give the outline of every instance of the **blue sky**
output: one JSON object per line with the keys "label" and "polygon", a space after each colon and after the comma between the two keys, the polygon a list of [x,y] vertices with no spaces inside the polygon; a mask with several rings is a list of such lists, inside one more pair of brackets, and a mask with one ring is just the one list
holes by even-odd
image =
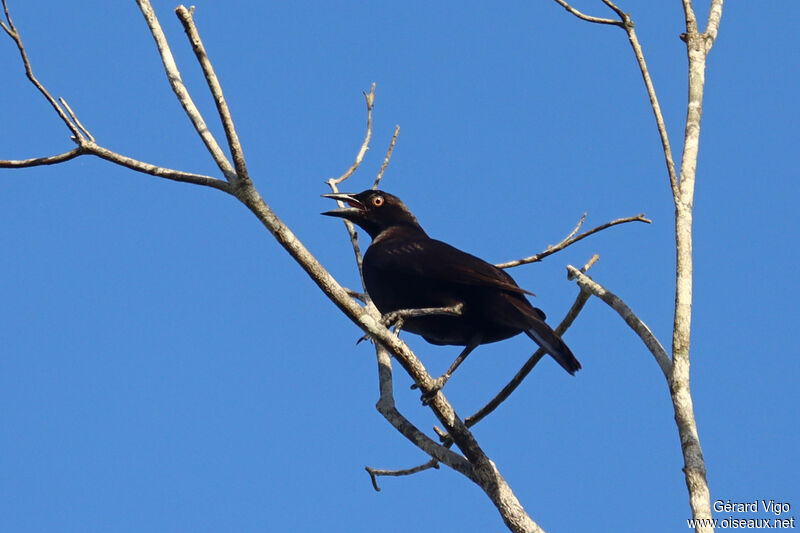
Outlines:
{"label": "blue sky", "polygon": [[[220,192],[138,175],[97,159],[80,158],[61,166],[2,172],[0,184],[0,531],[78,531],[504,531],[499,516],[479,488],[446,467],[405,478],[383,478],[376,494],[363,467],[406,468],[427,460],[373,409],[378,395],[375,353],[343,317],[245,208]],[[624,299],[668,346],[671,333],[674,263],[671,199],[661,150],[643,85],[624,31],[580,22],[549,0],[493,4],[466,2],[454,7],[418,2],[198,2],[195,18],[230,103],[254,181],[267,201],[325,266],[347,286],[358,286],[351,251],[341,223],[318,215],[330,206],[324,181],[348,168],[364,136],[363,90],[377,82],[373,147],[344,190],[360,191],[372,183],[396,123],[403,129],[382,186],[406,200],[430,234],[496,263],[534,253],[561,239],[587,211],[586,227],[644,211],[654,222],[613,228],[549,258],[510,272],[556,322],[577,294],[564,269],[600,254],[591,276]],[[708,67],[694,218],[695,273],[692,387],[712,499],[787,501],[798,514],[798,357],[790,335],[797,318],[797,185],[799,6],[792,2],[728,2]],[[606,304],[592,299],[565,338],[585,368],[573,379],[547,358],[497,412],[474,431],[533,518],[548,531],[677,531],[689,515],[679,444],[665,382],[652,357]],[[9,2],[38,75],[54,95],[65,97],[102,146],[155,164],[218,175],[168,86],[152,39],[134,2]],[[681,2],[630,2],[620,2],[636,22],[676,152],[680,153],[686,84]],[[67,131],[24,77],[12,42],[2,36],[0,62],[4,74],[0,159],[35,157],[71,149]],[[485,404],[535,348],[522,337],[477,349],[445,389],[462,417]],[[224,138],[171,2],[154,2],[186,82],[219,139]],[[436,422],[399,368],[395,371],[396,402],[406,415],[426,431]],[[432,346],[413,336],[406,338],[433,373],[443,372],[459,348]],[[611,15],[599,1],[575,4],[593,15]],[[703,21],[709,2],[696,2]]]}

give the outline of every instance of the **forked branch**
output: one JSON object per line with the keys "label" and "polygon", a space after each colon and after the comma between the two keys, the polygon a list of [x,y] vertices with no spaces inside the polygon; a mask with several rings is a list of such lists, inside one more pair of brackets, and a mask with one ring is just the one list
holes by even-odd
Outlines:
{"label": "forked branch", "polygon": [[579,235],[575,235],[582,225],[586,217],[585,213],[571,233],[566,236],[562,241],[553,246],[548,246],[546,250],[531,256],[503,263],[494,264],[496,267],[504,269],[540,261],[546,257],[560,251],[569,246],[589,236],[616,225],[637,221],[649,224],[652,222],[643,213],[635,216],[617,219],[598,226]]}

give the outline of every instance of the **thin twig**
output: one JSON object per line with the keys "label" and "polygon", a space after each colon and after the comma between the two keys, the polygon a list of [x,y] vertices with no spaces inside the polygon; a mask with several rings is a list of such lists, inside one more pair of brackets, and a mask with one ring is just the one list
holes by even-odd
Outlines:
{"label": "thin twig", "polygon": [[574,267],[570,265],[566,268],[577,280],[579,286],[604,301],[622,317],[629,326],[642,340],[654,357],[668,382],[672,372],[672,363],[666,351],[647,325],[618,297]]}
{"label": "thin twig", "polygon": [[72,120],[89,139],[92,143],[96,141],[93,135],[83,125],[76,115],[67,102],[63,97],[59,97],[59,101],[61,104],[67,111]]}
{"label": "thin twig", "polygon": [[204,73],[208,85],[213,97],[225,132],[236,170],[237,177],[241,180],[249,180],[244,154],[228,105],[224,97],[223,91],[206,51],[196,26],[193,20],[193,10],[189,10],[185,6],[181,5],[176,8],[176,13],[182,24]]}
{"label": "thin twig", "polygon": [[400,129],[400,125],[396,125],[396,127],[386,154],[385,158],[373,185],[372,189],[375,190],[377,189],[390,160],[395,146]]}
{"label": "thin twig", "polygon": [[51,156],[21,160],[0,160],[0,168],[22,168],[33,167],[43,165],[49,165],[61,163],[72,159],[86,153],[81,147],[77,147],[77,148],[61,154]]}
{"label": "thin twig", "polygon": [[[364,93],[367,109],[367,121],[365,138],[357,154],[354,162],[348,170],[338,178],[331,178],[327,180],[328,185],[333,193],[339,193],[338,184],[342,182],[352,175],[361,163],[365,154],[368,149],[372,134],[372,110],[374,105],[376,84],[372,83],[371,88],[369,93]],[[363,274],[363,258],[361,253],[358,239],[358,235],[353,224],[349,220],[343,219],[344,224],[346,228],[351,241],[355,256],[358,270],[362,285],[365,289]],[[344,208],[344,203],[337,199],[337,205]]]}
{"label": "thin twig", "polygon": [[184,84],[170,49],[168,42],[149,0],[136,0],[156,43],[169,82],[183,108],[212,157],[229,182],[234,182],[236,178],[236,172],[230,163],[206,124],[201,114],[197,108]]}
{"label": "thin twig", "polygon": [[585,221],[586,217],[587,217],[587,213],[584,213],[579,220],[575,227],[562,241],[567,241],[577,234],[577,233],[580,229]]}
{"label": "thin twig", "polygon": [[663,150],[673,196],[677,195],[678,189],[678,178],[667,130],[656,92],[644,57],[643,51],[634,28],[633,23],[627,15],[625,15],[627,21],[624,27],[632,47],[643,78],[654,115]]}
{"label": "thin twig", "polygon": [[435,469],[439,469],[439,461],[433,458],[425,463],[408,469],[394,470],[376,469],[368,466],[364,468],[370,475],[373,486],[376,491],[380,491],[377,481],[377,476],[393,476],[397,477],[402,476],[412,475],[419,472],[433,468]]}
{"label": "thin twig", "polygon": [[[495,264],[496,267],[504,269],[540,261],[546,257],[555,253],[591,235],[608,228],[617,225],[637,221],[647,223],[652,223],[650,219],[646,218],[644,214],[640,214],[635,216],[622,218],[603,224],[576,236],[572,233],[559,243],[553,246],[549,246],[546,250],[537,254],[524,258],[503,263]],[[582,218],[578,228],[583,220]]]}
{"label": "thin twig", "polygon": [[[569,12],[581,19],[589,22],[611,24],[618,26],[625,30],[637,60],[654,114],[658,131],[661,141],[673,196],[677,198],[678,188],[678,177],[667,131],[660,106],[650,74],[634,27],[634,23],[630,16],[609,0],[602,1],[620,17],[620,21],[612,21],[608,19],[599,19],[584,15],[573,8],[563,0],[554,0],[565,8]],[[691,8],[691,0],[683,0],[685,5],[688,1]],[[687,14],[687,25],[689,19]]]}
{"label": "thin twig", "polygon": [[617,6],[612,2],[609,0],[601,0],[609,7],[619,16],[623,23],[625,23],[625,19],[627,15]]}
{"label": "thin twig", "polygon": [[81,146],[85,153],[95,155],[103,159],[139,172],[175,181],[211,187],[227,192],[231,192],[231,187],[228,182],[209,176],[185,172],[157,166],[144,162],[119,154],[89,141],[85,141]]}
{"label": "thin twig", "polygon": [[[348,233],[354,253],[361,283],[365,295],[368,301],[370,296],[366,293],[366,287],[363,275],[363,256],[360,249],[358,234],[353,223],[346,219],[342,219]],[[332,178],[327,182],[333,193],[338,193],[337,181]],[[344,203],[340,200],[336,200],[339,207],[344,207]]]}
{"label": "thin twig", "polygon": [[[426,435],[415,426],[398,411],[394,402],[391,356],[388,350],[380,344],[376,342],[376,355],[378,363],[380,395],[376,408],[384,417],[393,426],[410,441],[437,462],[441,462],[475,481],[475,474],[471,464],[462,456],[449,449],[450,445],[445,446],[438,443]],[[377,314],[374,305],[368,304],[368,310]]]}
{"label": "thin twig", "polygon": [[21,56],[27,77],[39,91],[48,101],[68,128],[74,135],[77,143],[84,137],[78,127],[74,124],[45,87],[41,84],[34,74],[27,53],[25,49],[18,30],[11,19],[6,0],[2,0],[4,12],[7,23],[0,21],[0,25],[15,43]]}
{"label": "thin twig", "polygon": [[597,17],[586,15],[579,11],[563,0],[555,0],[555,2],[562,6],[569,12],[579,18],[583,20],[588,22],[602,24],[615,25],[619,26],[622,24],[620,22],[615,20]]}
{"label": "thin twig", "polygon": [[374,103],[376,83],[372,82],[370,93],[364,93],[367,106],[367,122],[365,138],[357,154],[354,162],[343,175],[337,178],[331,178],[328,181],[332,188],[348,178],[352,175],[362,162],[364,156],[369,148],[369,144],[372,136],[372,111]]}

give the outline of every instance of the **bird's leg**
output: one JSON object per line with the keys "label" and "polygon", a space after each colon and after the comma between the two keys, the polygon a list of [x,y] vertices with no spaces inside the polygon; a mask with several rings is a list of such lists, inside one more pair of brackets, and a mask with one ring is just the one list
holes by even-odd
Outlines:
{"label": "bird's leg", "polygon": [[[463,302],[452,306],[446,307],[411,309],[401,309],[389,312],[382,316],[380,321],[386,328],[394,326],[394,333],[398,337],[406,318],[412,318],[421,316],[438,315],[452,315],[456,316],[461,315],[463,307]],[[357,341],[357,344],[364,340],[368,339],[370,335],[365,335]]]}
{"label": "bird's leg", "polygon": [[[474,349],[480,344],[477,340],[472,340],[464,349],[453,362],[444,374],[433,380],[433,385],[430,390],[422,394],[422,401],[423,405],[427,405],[433,398],[444,386],[454,372]],[[410,387],[414,389],[418,388],[417,384],[415,384]]]}
{"label": "bird's leg", "polygon": [[[395,336],[399,337],[399,334],[404,324],[404,319],[403,310],[386,313],[380,319],[381,324],[388,328],[394,326],[394,330]],[[369,339],[369,334],[366,334],[358,340],[356,344]]]}

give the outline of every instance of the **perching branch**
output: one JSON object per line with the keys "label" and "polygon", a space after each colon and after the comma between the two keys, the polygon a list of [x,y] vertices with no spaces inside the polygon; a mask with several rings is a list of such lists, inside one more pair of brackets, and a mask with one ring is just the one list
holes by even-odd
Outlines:
{"label": "perching branch", "polygon": [[[540,532],[541,528],[527,514],[494,464],[485,454],[466,426],[458,417],[453,408],[440,391],[434,395],[428,405],[449,433],[454,430],[453,441],[464,454],[463,458],[446,447],[436,443],[417,429],[397,410],[394,402],[391,359],[386,351],[391,353],[412,378],[424,394],[430,394],[434,386],[434,380],[416,356],[396,335],[392,335],[391,343],[387,343],[384,336],[388,331],[381,323],[381,317],[367,296],[366,312],[359,317],[358,324],[375,342],[378,361],[381,396],[375,408],[402,434],[435,460],[443,463],[460,472],[479,485],[496,506],[507,526],[513,531]],[[373,84],[370,93],[365,93],[367,104],[367,133],[353,164],[341,177],[327,180],[332,192],[338,192],[337,185],[351,176],[359,166],[368,148],[372,133],[372,113],[375,85]],[[361,256],[354,228],[347,227],[350,237],[361,274]],[[388,164],[399,129],[397,127],[384,164]],[[341,302],[334,300],[339,307],[347,313]],[[377,323],[379,327],[375,328],[372,323]]]}
{"label": "perching branch", "polygon": [[[396,407],[393,394],[393,385],[391,357],[388,351],[381,344],[376,344],[376,354],[378,362],[380,396],[375,408],[383,415],[385,419],[418,448],[431,457],[432,461],[441,462],[459,472],[475,482],[475,473],[469,462],[462,456],[450,450],[450,446],[439,444],[427,436],[402,415]],[[377,487],[373,477],[373,484]],[[371,467],[366,467],[369,471]]]}
{"label": "perching branch", "polygon": [[[500,392],[494,398],[478,411],[465,419],[465,423],[468,427],[472,427],[494,411],[503,401],[508,398],[545,354],[544,350],[538,349]],[[583,308],[589,297],[589,292],[581,290],[572,306],[555,330],[560,337],[567,331]],[[396,476],[403,475],[409,475],[432,468],[438,468],[437,463],[433,460],[409,469],[397,470],[380,470],[366,467],[373,480],[373,486],[378,490],[375,476],[384,475]],[[454,443],[448,434],[437,427],[434,427],[442,442],[442,446],[449,448]],[[580,271],[585,272],[597,262],[599,256],[595,254]]]}

